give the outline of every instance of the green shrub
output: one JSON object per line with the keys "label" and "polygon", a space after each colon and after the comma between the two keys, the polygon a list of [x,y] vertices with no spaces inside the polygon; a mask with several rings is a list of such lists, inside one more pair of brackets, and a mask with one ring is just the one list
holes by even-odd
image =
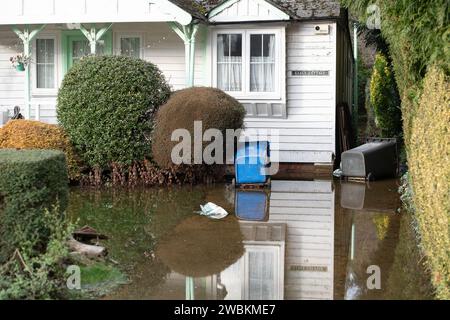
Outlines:
{"label": "green shrub", "polygon": [[[162,168],[168,168],[174,165],[171,156],[173,147],[179,143],[171,141],[173,131],[177,129],[187,129],[191,135],[192,152],[191,153],[191,164],[194,164],[194,121],[202,121],[202,136],[207,129],[217,129],[221,131],[224,138],[226,129],[240,129],[243,125],[245,111],[244,107],[235,99],[222,91],[218,89],[202,87],[183,89],[175,93],[163,107],[158,111],[156,119],[156,125],[153,136],[152,148],[154,161]],[[203,143],[203,148],[208,144],[209,143]]]}
{"label": "green shrub", "polygon": [[30,237],[26,244],[19,246],[11,259],[7,262],[0,266],[0,300],[11,299],[15,300],[30,299],[68,299],[68,291],[66,287],[66,267],[64,263],[69,257],[67,245],[67,240],[73,230],[73,225],[67,223],[64,217],[60,215],[60,210],[57,206],[49,210],[45,209],[40,216],[40,221],[45,225],[49,235],[45,248],[38,253],[33,252],[30,248],[38,246],[40,241],[38,237]]}
{"label": "green shrub", "polygon": [[0,209],[0,264],[10,257],[14,249],[28,247],[26,252],[35,253],[41,252],[45,248],[51,232],[42,217],[43,210],[50,209],[57,203],[62,213],[67,206],[68,186],[67,168],[64,155],[61,151],[43,150],[22,150],[0,149],[0,198],[3,203]]}
{"label": "green shrub", "polygon": [[[431,261],[428,265],[435,277],[434,282],[438,298],[450,299],[448,280],[448,251],[443,250],[442,244],[448,240],[448,208],[446,219],[442,215],[442,210],[448,203],[450,196],[445,180],[450,181],[444,168],[449,168],[448,144],[448,79],[440,80],[431,85],[437,71],[430,71],[433,65],[442,70],[440,78],[450,73],[450,27],[447,0],[426,1],[404,1],[376,0],[381,11],[382,21],[381,31],[383,36],[388,42],[399,91],[402,99],[403,133],[409,163],[413,191],[413,199],[418,211],[416,219],[422,236],[421,242],[428,260]],[[367,6],[374,2],[370,0],[341,0],[344,5],[348,6],[363,20],[367,18]],[[433,249],[433,238],[439,239],[438,245]],[[423,79],[429,71],[428,79],[423,85]],[[437,207],[437,218],[433,218]],[[426,93],[421,94],[424,85]],[[427,98],[435,102],[427,103]],[[440,94],[439,98],[431,94]],[[441,103],[447,101],[447,105]]]}
{"label": "green shrub", "polygon": [[4,127],[0,128],[0,148],[33,149],[51,149],[60,150],[65,153],[68,168],[69,178],[72,180],[78,180],[81,176],[81,165],[80,160],[76,154],[68,138],[62,128],[56,125],[48,124],[36,121],[20,120],[10,120]]}
{"label": "green shrub", "polygon": [[151,148],[149,138],[153,128],[153,117],[159,106],[165,103],[170,94],[170,89],[159,69],[153,64],[137,59],[115,56],[86,57],[72,68],[65,77],[58,95],[58,102],[57,113],[59,121],[82,158],[92,167],[107,168],[112,162],[127,165],[150,156]]}
{"label": "green shrub", "polygon": [[394,77],[386,57],[381,54],[377,54],[375,60],[371,81],[370,92],[370,101],[374,111],[376,124],[381,130],[383,137],[396,137],[400,135],[402,130],[400,100]]}
{"label": "green shrub", "polygon": [[437,68],[431,68],[424,81],[422,94],[416,115],[413,119],[409,158],[410,180],[413,193],[415,212],[415,217],[418,221],[420,238],[432,273],[432,282],[437,289],[440,297],[450,297],[450,196],[449,192],[450,188],[450,85],[449,78],[445,76],[443,71]]}

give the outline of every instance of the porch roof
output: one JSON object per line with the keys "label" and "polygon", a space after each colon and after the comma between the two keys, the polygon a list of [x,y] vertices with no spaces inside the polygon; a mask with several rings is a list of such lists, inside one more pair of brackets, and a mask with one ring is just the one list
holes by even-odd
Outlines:
{"label": "porch roof", "polygon": [[[183,25],[187,25],[194,19],[204,23],[208,23],[208,13],[227,2],[238,2],[234,0],[70,0],[9,0],[0,2],[0,25],[43,24],[76,23],[105,23],[128,22],[177,22]],[[301,20],[327,18],[339,18],[341,9],[338,0],[257,0],[266,2],[288,15],[290,19]]]}
{"label": "porch roof", "polygon": [[[340,17],[341,7],[338,0],[263,0],[289,15],[293,19],[307,19],[336,18]],[[195,17],[203,20],[213,9],[231,0],[168,0],[190,13]]]}
{"label": "porch roof", "polygon": [[178,5],[168,0],[73,0],[69,1],[65,0],[9,0],[7,1],[0,1],[0,25],[20,25],[43,24],[91,23],[108,23],[131,22],[177,22],[183,25],[188,25],[192,20],[192,12],[188,12]]}

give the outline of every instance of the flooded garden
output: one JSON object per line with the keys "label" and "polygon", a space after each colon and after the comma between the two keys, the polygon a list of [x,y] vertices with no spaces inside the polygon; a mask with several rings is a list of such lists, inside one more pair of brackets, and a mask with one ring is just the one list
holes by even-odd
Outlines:
{"label": "flooded garden", "polygon": [[[71,188],[68,211],[72,220],[81,226],[88,225],[109,237],[101,242],[107,249],[110,263],[115,271],[101,282],[101,272],[108,274],[108,270],[99,270],[100,283],[98,287],[111,289],[96,293],[101,299],[196,299],[233,300],[290,299],[431,299],[432,294],[417,247],[410,216],[400,211],[401,205],[398,193],[399,181],[391,180],[367,184],[325,180],[321,181],[272,181],[271,187],[266,190],[241,191],[226,184],[122,190],[108,189],[98,190]],[[216,221],[199,215],[200,205],[211,201],[231,213],[225,219]],[[83,289],[95,291],[95,287],[82,279]]]}

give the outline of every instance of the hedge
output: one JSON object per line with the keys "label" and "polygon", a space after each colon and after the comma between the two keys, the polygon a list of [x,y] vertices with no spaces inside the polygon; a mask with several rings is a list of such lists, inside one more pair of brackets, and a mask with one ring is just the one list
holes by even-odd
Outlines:
{"label": "hedge", "polygon": [[432,281],[441,297],[450,297],[450,206],[450,81],[439,68],[432,68],[427,75],[424,82],[424,88],[416,115],[412,121],[411,140],[410,144],[409,165],[412,188],[414,195],[415,216],[418,221],[419,231],[423,247],[432,271]]}
{"label": "hedge", "polygon": [[[189,131],[191,139],[191,156],[190,163],[183,162],[186,164],[194,164],[194,121],[202,121],[202,136],[209,129],[217,129],[221,131],[225,141],[225,136],[226,129],[241,129],[243,125],[245,114],[245,110],[241,103],[221,90],[213,88],[198,87],[177,91],[159,111],[156,118],[156,125],[153,136],[152,151],[154,161],[162,168],[171,168],[174,164],[171,157],[173,148],[181,142],[171,141],[172,133],[178,129],[185,129]],[[210,142],[202,142],[203,150]]]}
{"label": "hedge", "polygon": [[79,180],[81,176],[81,165],[80,160],[63,129],[59,126],[36,121],[22,120],[11,120],[2,128],[0,128],[0,148],[34,149],[52,149],[59,150],[65,153],[67,162],[69,178],[72,180]]}
{"label": "hedge", "polygon": [[67,206],[68,190],[68,180],[66,163],[64,154],[60,151],[46,150],[24,150],[0,149],[0,204],[0,217],[1,221],[0,228],[0,263],[4,262],[11,254],[14,249],[26,247],[29,243],[33,243],[33,248],[27,248],[27,252],[36,253],[41,252],[45,247],[50,236],[49,231],[42,218],[43,212],[47,209],[52,211],[54,206],[58,204],[59,212],[63,212]]}
{"label": "hedge", "polygon": [[83,59],[69,70],[64,79],[58,95],[57,112],[58,120],[67,133],[71,141],[84,161],[93,168],[107,169],[113,162],[122,165],[130,165],[135,161],[140,161],[150,156],[151,148],[150,137],[153,127],[153,117],[160,105],[164,104],[170,95],[170,88],[161,72],[155,65],[145,61],[128,57],[114,56],[90,56]]}
{"label": "hedge", "polygon": [[379,6],[382,19],[381,32],[388,43],[395,75],[402,102],[403,132],[409,167],[411,168],[412,207],[416,213],[415,217],[420,233],[422,247],[427,259],[427,265],[433,275],[432,281],[436,290],[437,298],[450,299],[450,281],[449,274],[450,256],[447,250],[449,233],[448,221],[449,217],[448,202],[450,197],[448,184],[449,178],[447,170],[450,166],[449,152],[448,87],[448,76],[450,72],[450,27],[447,0],[426,1],[356,0],[341,0],[362,20],[367,19],[367,5],[374,4]]}
{"label": "hedge", "polygon": [[376,56],[370,83],[370,104],[374,111],[375,117],[375,122],[377,126],[381,131],[382,137],[388,138],[393,137],[397,137],[401,135],[402,129],[400,98],[397,89],[393,73],[386,57],[382,54],[378,53]]}

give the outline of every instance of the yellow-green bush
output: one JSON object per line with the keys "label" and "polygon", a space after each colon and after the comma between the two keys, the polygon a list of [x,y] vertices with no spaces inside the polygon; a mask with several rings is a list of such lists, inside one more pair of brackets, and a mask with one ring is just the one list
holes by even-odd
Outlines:
{"label": "yellow-green bush", "polygon": [[65,133],[61,127],[36,121],[22,120],[11,120],[2,128],[0,128],[0,148],[33,149],[53,149],[62,151],[65,153],[69,177],[72,180],[77,180],[81,177],[80,168],[80,162],[74,150]]}
{"label": "yellow-green bush", "polygon": [[391,68],[387,59],[383,54],[379,53],[376,55],[370,85],[370,102],[375,114],[375,121],[377,126],[381,131],[383,137],[396,137],[400,135],[402,130],[400,100],[395,81]]}
{"label": "yellow-green bush", "polygon": [[422,246],[427,258],[432,275],[432,281],[437,291],[438,298],[450,298],[450,237],[449,233],[450,197],[450,87],[449,80],[441,69],[434,67],[429,71],[424,80],[422,93],[415,116],[412,121],[411,135],[409,150],[409,163],[416,219],[417,219]]}

